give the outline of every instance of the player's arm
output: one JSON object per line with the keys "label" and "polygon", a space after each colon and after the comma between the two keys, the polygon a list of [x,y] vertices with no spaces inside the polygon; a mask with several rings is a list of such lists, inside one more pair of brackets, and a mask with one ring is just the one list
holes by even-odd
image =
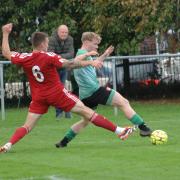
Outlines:
{"label": "player's arm", "polygon": [[63,63],[62,67],[70,69],[79,68],[87,66],[92,66],[96,68],[101,68],[103,64],[102,62],[98,60],[82,61],[81,57],[80,59],[76,58],[80,56],[78,56],[72,61],[70,61],[63,59]]}
{"label": "player's arm", "polygon": [[[84,61],[87,57],[99,54],[95,51],[89,51],[91,52],[87,52],[83,54],[76,56],[73,61],[71,61],[67,62],[67,61],[63,63],[63,67],[70,69],[79,68],[91,65],[95,67],[99,68],[98,66],[98,62],[95,62],[95,63],[92,61]],[[99,62],[99,66],[103,66],[100,64],[103,64]]]}
{"label": "player's arm", "polygon": [[98,54],[98,52],[96,51],[91,51],[87,52],[83,54],[79,55],[75,57],[74,61],[82,61],[86,59],[87,57],[92,56],[97,56]]}
{"label": "player's arm", "polygon": [[108,47],[102,55],[97,58],[97,60],[103,61],[114,51],[114,47],[112,45]]}
{"label": "player's arm", "polygon": [[3,26],[2,27],[2,34],[3,32],[2,39],[2,52],[3,56],[9,60],[11,60],[11,52],[9,44],[9,35],[12,30],[12,23],[8,23],[10,24],[7,24]]}

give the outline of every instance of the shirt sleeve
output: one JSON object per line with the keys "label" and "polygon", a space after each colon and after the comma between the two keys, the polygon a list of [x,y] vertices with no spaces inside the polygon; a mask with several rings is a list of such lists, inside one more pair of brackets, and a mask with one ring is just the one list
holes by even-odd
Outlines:
{"label": "shirt sleeve", "polygon": [[21,65],[23,61],[23,58],[19,56],[21,56],[21,53],[16,52],[12,52],[11,55],[11,62],[14,64]]}
{"label": "shirt sleeve", "polygon": [[54,55],[52,61],[53,65],[58,68],[61,68],[63,64],[64,61],[63,60],[61,56],[53,53]]}

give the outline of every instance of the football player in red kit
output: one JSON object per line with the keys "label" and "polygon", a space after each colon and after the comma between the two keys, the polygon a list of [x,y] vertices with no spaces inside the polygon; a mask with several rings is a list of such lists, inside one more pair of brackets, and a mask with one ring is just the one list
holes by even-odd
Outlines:
{"label": "football player in red kit", "polygon": [[118,135],[118,137],[122,139],[126,139],[133,131],[133,127],[127,127],[123,128],[116,125],[104,117],[96,113],[91,109],[85,106],[77,97],[70,93],[65,89],[63,84],[59,83],[59,77],[56,68],[77,68],[91,65],[92,66],[98,68],[102,66],[102,62],[97,60],[93,61],[83,61],[87,56],[96,55],[98,54],[95,51],[87,52],[87,54],[81,55],[77,57],[72,61],[70,61],[60,58],[62,57],[51,52],[47,52],[48,44],[49,40],[47,34],[42,32],[37,32],[33,33],[31,38],[33,49],[32,53],[20,53],[11,51],[9,45],[9,35],[12,30],[13,25],[10,23],[2,27],[3,36],[2,41],[2,52],[3,56],[9,60],[14,64],[21,66],[26,74],[30,85],[32,100],[29,107],[29,111],[25,122],[23,126],[16,129],[16,130],[8,142],[4,146],[0,147],[0,152],[6,152],[10,150],[12,146],[32,130],[35,125],[41,116],[48,111],[49,105],[54,106],[63,110],[67,112],[71,111],[80,115],[83,117],[84,121],[89,121],[95,125],[103,128],[113,132]]}

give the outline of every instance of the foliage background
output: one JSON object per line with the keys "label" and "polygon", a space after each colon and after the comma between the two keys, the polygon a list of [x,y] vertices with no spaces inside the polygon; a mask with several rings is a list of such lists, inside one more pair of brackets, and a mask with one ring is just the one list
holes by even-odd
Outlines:
{"label": "foliage background", "polygon": [[162,31],[166,31],[171,28],[176,32],[180,27],[180,23],[179,0],[135,0],[88,0],[90,1],[82,0],[52,0],[54,1],[46,0],[0,0],[0,26],[8,22],[13,22],[15,26],[12,37],[11,45],[14,49],[23,51],[31,49],[29,41],[32,32],[37,30],[46,32],[50,35],[55,28],[62,23],[68,25],[71,33],[75,40],[75,44],[76,50],[80,45],[80,40],[82,32],[87,31],[94,31],[100,34],[103,38],[101,49],[104,49],[107,45],[112,44],[115,46],[115,55],[134,54],[138,53],[139,42],[141,42],[145,36],[154,34],[156,30]]}
{"label": "foliage background", "polygon": [[[30,38],[33,31],[46,31],[49,35],[61,24],[67,24],[71,34],[74,38],[74,44],[76,50],[81,46],[81,34],[85,31],[94,31],[100,34],[103,38],[100,48],[101,53],[108,45],[112,44],[116,47],[113,55],[131,55],[140,54],[140,48],[139,43],[142,42],[145,37],[154,35],[156,31],[165,32],[169,29],[173,29],[176,32],[180,31],[180,0],[123,0],[77,0],[4,0],[0,0],[0,25],[6,24],[7,22],[11,22],[14,24],[14,28],[10,38],[10,43],[12,50],[23,51],[31,51],[31,47]],[[17,78],[19,77],[19,70],[11,66],[8,68],[8,77],[5,77],[5,80],[9,79],[13,82],[16,78],[13,74],[17,74]],[[0,41],[2,37],[2,34],[0,34]],[[177,36],[175,33],[175,37],[177,40]],[[180,51],[180,44],[179,49]]]}

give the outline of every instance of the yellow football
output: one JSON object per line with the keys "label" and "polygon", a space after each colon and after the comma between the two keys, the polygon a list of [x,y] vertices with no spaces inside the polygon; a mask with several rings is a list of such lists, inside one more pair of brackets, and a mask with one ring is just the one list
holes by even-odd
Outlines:
{"label": "yellow football", "polygon": [[154,145],[158,145],[167,143],[168,139],[168,136],[166,132],[162,130],[156,130],[154,131],[153,131],[150,137],[151,143]]}

